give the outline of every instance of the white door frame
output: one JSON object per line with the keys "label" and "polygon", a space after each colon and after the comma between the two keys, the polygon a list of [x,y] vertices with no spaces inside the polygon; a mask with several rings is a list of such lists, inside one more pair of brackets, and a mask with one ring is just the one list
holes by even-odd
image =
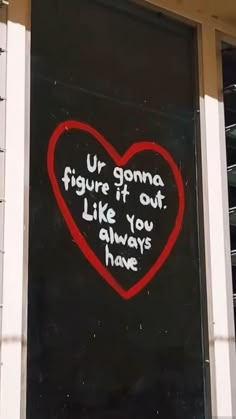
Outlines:
{"label": "white door frame", "polygon": [[[223,419],[236,417],[236,361],[233,311],[228,202],[226,158],[222,94],[220,52],[219,40],[229,36],[236,45],[236,27],[225,23],[211,16],[210,6],[203,12],[191,8],[177,1],[173,1],[173,6],[166,7],[166,0],[146,0],[150,4],[160,7],[164,13],[175,15],[182,19],[186,19],[198,26],[199,42],[201,133],[203,192],[206,268],[206,276],[210,359],[205,361],[210,363],[212,416]],[[0,403],[0,419],[26,419],[26,360],[27,338],[27,286],[28,264],[28,217],[29,195],[29,131],[30,95],[30,0],[11,0],[8,9],[7,42],[6,133],[5,201],[3,283],[2,356]]]}

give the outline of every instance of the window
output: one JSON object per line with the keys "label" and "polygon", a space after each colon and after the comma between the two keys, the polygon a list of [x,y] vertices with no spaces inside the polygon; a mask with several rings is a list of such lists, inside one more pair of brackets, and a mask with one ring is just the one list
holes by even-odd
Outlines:
{"label": "window", "polygon": [[32,0],[32,7],[30,200],[28,354],[27,419],[102,418],[133,419],[206,417],[204,353],[202,302],[204,298],[202,249],[199,242],[202,231],[200,188],[198,182],[200,171],[197,161],[200,146],[198,137],[199,113],[195,74],[195,30],[191,27],[174,21],[154,11],[124,1],[72,0],[66,2],[51,0],[47,2],[47,14],[40,1]]}
{"label": "window", "polygon": [[224,101],[225,109],[225,128],[226,136],[227,158],[228,187],[229,197],[229,212],[230,226],[231,248],[232,270],[233,289],[234,315],[236,312],[236,240],[236,86],[235,82],[236,58],[236,51],[234,47],[224,42],[222,46],[223,66]]}

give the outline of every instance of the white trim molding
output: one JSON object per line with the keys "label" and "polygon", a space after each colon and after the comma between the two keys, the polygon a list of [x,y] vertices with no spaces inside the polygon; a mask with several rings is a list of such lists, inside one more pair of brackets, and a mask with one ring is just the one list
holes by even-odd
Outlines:
{"label": "white trim molding", "polygon": [[[3,7],[0,10],[0,335],[1,337],[2,319],[2,312],[3,304],[2,299],[3,277],[4,246],[4,220],[5,198],[5,156],[6,152],[5,145],[5,133],[6,111],[6,62],[7,50],[6,52],[7,44],[6,34],[7,32],[7,8]],[[1,360],[1,354],[0,357]]]}
{"label": "white trim molding", "polygon": [[27,68],[29,61],[29,51],[27,41],[28,11],[28,0],[11,0],[8,9],[7,38],[7,83],[6,94],[7,98],[6,105],[6,135],[5,139],[6,149],[5,180],[4,262],[3,269],[3,309],[1,346],[2,352],[0,410],[0,417],[6,419],[16,419],[25,418],[25,395],[22,391],[25,387],[24,382],[26,364],[22,361],[26,343],[24,329],[25,329],[24,320],[27,307],[25,303],[25,295],[27,276],[27,256],[28,250],[26,245],[27,227],[25,223],[27,211],[27,201],[29,182],[26,178],[29,162],[26,117],[29,113],[29,106],[26,107],[28,91]]}
{"label": "white trim molding", "polygon": [[201,134],[202,154],[203,190],[205,237],[205,247],[207,294],[208,322],[211,383],[212,411],[212,417],[228,419],[236,416],[236,386],[236,363],[232,279],[229,223],[228,200],[228,192],[225,135],[224,126],[224,109],[222,99],[223,88],[221,78],[220,44],[217,40],[216,28],[210,23],[204,23],[202,27],[202,63],[203,97],[201,97],[202,130]]}

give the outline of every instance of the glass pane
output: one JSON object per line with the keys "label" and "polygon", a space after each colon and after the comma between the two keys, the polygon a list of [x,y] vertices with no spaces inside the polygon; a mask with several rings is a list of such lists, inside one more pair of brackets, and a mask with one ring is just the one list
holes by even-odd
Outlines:
{"label": "glass pane", "polygon": [[161,14],[124,1],[76,0],[48,0],[46,9],[39,0],[32,0],[32,49],[30,207],[29,284],[28,365],[27,419],[98,419],[205,418],[204,393],[204,355],[203,350],[199,237],[197,163],[199,141],[197,137],[198,119],[194,66],[195,34],[192,28],[166,18]]}
{"label": "glass pane", "polygon": [[234,316],[236,313],[236,187],[236,175],[236,119],[236,84],[235,86],[236,78],[235,74],[236,66],[236,48],[226,43],[222,43],[222,53],[224,97],[225,117],[226,142],[227,158],[228,187],[229,203],[229,218],[230,226],[231,248],[232,272],[233,288]]}

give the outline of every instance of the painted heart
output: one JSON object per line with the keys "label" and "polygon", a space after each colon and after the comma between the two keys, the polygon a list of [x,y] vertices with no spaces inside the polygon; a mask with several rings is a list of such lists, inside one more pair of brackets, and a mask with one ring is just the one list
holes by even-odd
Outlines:
{"label": "painted heart", "polygon": [[[57,203],[74,240],[89,262],[96,270],[99,274],[123,299],[130,299],[142,291],[158,272],[170,255],[173,248],[179,236],[182,227],[185,205],[185,195],[182,177],[177,165],[168,151],[161,146],[155,143],[147,141],[135,143],[122,155],[96,130],[87,124],[76,121],[65,121],[58,126],[53,133],[49,142],[47,161],[48,172],[52,187]],[[76,219],[59,184],[56,167],[55,156],[62,137],[70,132],[83,133],[89,134],[93,141],[101,147],[113,164],[117,167],[125,169],[134,158],[143,157],[142,153],[149,153],[159,157],[168,168],[174,181],[174,188],[176,191],[176,208],[172,224],[171,229],[163,243],[161,250],[154,259],[150,267],[142,275],[138,280],[127,289],[122,286],[116,277],[97,254],[84,233],[81,228],[80,222]]]}

